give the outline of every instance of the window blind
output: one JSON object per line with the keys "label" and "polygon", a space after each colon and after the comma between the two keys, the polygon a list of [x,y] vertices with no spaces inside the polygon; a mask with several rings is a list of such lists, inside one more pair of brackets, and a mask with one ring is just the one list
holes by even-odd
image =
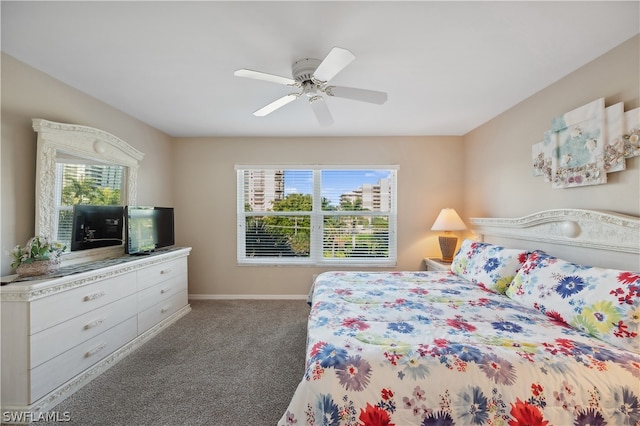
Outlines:
{"label": "window blind", "polygon": [[322,166],[240,166],[236,167],[237,177],[237,247],[238,264],[289,264],[395,266],[397,259],[396,219],[397,215],[396,189],[397,183],[397,166]]}

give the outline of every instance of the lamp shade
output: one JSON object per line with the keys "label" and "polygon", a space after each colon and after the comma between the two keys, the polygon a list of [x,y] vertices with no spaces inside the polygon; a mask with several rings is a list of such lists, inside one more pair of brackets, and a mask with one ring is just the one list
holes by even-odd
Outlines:
{"label": "lamp shade", "polygon": [[466,230],[467,228],[463,221],[457,213],[454,208],[445,208],[441,210],[441,211],[433,225],[431,230],[436,231],[451,231]]}

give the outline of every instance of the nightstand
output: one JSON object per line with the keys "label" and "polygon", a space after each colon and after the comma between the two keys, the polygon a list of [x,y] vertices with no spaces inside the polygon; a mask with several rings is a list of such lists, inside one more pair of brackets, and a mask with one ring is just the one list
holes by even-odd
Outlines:
{"label": "nightstand", "polygon": [[438,258],[424,258],[424,262],[428,271],[446,271],[450,270],[451,262],[445,262]]}

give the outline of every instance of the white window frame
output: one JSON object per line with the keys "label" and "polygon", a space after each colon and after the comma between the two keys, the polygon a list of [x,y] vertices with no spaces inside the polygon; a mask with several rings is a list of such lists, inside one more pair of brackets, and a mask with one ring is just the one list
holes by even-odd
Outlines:
{"label": "white window frame", "polygon": [[[237,261],[239,265],[273,265],[277,266],[290,265],[345,267],[395,267],[397,263],[397,177],[398,165],[235,165],[237,180]],[[251,212],[245,211],[244,198],[244,173],[247,170],[313,170],[313,210],[309,212]],[[322,211],[321,174],[323,170],[387,170],[392,173],[391,192],[391,211],[387,212],[363,211]],[[362,258],[324,259],[323,254],[323,218],[328,215],[345,216],[384,216],[389,218],[388,257],[382,258]],[[309,257],[256,257],[246,256],[246,218],[252,216],[266,216],[264,215],[299,216],[311,216],[311,230],[310,253]]]}

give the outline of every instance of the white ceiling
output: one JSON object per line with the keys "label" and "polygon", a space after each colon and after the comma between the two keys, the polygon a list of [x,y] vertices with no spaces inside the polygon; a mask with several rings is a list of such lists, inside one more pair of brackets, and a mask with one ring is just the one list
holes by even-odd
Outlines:
{"label": "white ceiling", "polygon": [[[173,136],[358,136],[381,135],[463,135],[640,32],[639,1],[505,2],[366,1],[232,2],[211,1],[67,2],[1,1],[1,41],[2,51]],[[326,99],[335,121],[331,127],[319,126],[304,96],[265,117],[253,117],[252,112],[293,90],[287,86],[232,76],[235,69],[244,68],[290,77],[292,62],[304,58],[324,58],[334,45],[351,50],[357,58],[332,80],[333,84],[388,92],[388,101],[383,106],[336,98]]]}

